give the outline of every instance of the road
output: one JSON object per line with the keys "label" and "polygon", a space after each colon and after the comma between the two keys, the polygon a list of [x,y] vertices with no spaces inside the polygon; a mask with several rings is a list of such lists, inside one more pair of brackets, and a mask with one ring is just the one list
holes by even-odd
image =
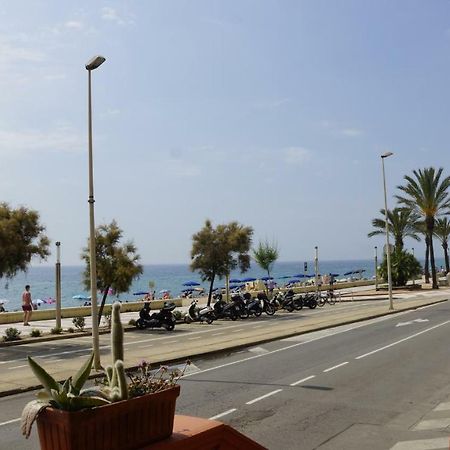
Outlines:
{"label": "road", "polygon": [[[182,382],[182,393],[177,404],[177,413],[218,419],[231,425],[271,449],[319,449],[324,450],[383,449],[448,448],[444,447],[417,447],[415,442],[422,440],[448,445],[448,432],[429,428],[438,419],[440,429],[446,412],[432,412],[433,408],[446,401],[450,395],[450,352],[448,341],[450,330],[450,301],[432,306],[372,320],[274,341],[211,358],[196,358],[190,372]],[[1,449],[38,449],[37,438],[35,432],[28,442],[19,436],[17,419],[25,402],[34,396],[30,393],[0,398],[0,411]],[[255,324],[241,322],[223,327],[223,332],[230,333],[234,326],[255,326]],[[432,419],[422,420],[428,413]]]}

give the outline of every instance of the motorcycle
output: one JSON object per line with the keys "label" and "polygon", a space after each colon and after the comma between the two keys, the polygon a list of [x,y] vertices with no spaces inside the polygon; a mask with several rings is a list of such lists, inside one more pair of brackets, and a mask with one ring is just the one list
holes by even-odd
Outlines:
{"label": "motorcycle", "polygon": [[146,303],[139,313],[139,318],[136,322],[136,326],[138,329],[153,328],[164,328],[168,331],[172,331],[175,327],[176,320],[173,314],[173,310],[177,307],[174,303],[170,302],[165,302],[163,308],[158,312],[156,312],[150,315],[150,304]]}
{"label": "motorcycle", "polygon": [[268,315],[272,315],[275,313],[276,309],[269,300],[266,294],[264,293],[259,293],[258,292],[257,297],[262,305],[262,310]]}
{"label": "motorcycle", "polygon": [[187,314],[184,319],[185,323],[200,322],[205,322],[211,324],[215,318],[214,311],[211,306],[206,306],[201,308],[197,306],[199,300],[194,299],[191,303]]}
{"label": "motorcycle", "polygon": [[309,307],[311,309],[315,309],[318,305],[318,303],[315,294],[311,293],[307,293],[302,296],[302,300],[303,304],[305,307]]}
{"label": "motorcycle", "polygon": [[253,298],[252,297],[250,293],[245,293],[243,297],[244,297],[245,302],[245,306],[249,314],[249,315],[253,315],[257,317],[261,316],[263,309],[261,306],[261,301],[259,297]]}
{"label": "motorcycle", "polygon": [[249,295],[251,299],[251,294],[247,293],[243,295],[246,296],[245,299],[240,295],[238,294],[233,295],[231,298],[232,303],[235,305],[235,308],[238,314],[241,319],[248,318],[250,314],[245,301],[249,299]]}
{"label": "motorcycle", "polygon": [[301,310],[303,306],[303,302],[302,302],[301,298],[295,296],[294,291],[290,290],[284,293],[279,292],[275,295],[271,302],[272,306],[273,306],[277,309],[284,309],[289,312],[293,312],[295,310]]}
{"label": "motorcycle", "polygon": [[221,294],[215,294],[213,298],[216,300],[214,307],[214,315],[216,319],[225,318],[229,318],[233,321],[237,320],[239,315],[235,305],[233,302],[228,303],[224,301]]}

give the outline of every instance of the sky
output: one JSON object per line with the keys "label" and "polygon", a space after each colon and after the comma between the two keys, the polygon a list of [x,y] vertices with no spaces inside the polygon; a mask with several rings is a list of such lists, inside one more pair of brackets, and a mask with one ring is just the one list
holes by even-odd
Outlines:
{"label": "sky", "polygon": [[[95,216],[96,226],[116,219],[126,238],[135,241],[143,263],[189,263],[193,236],[209,218],[215,224],[236,221],[254,228],[254,245],[264,239],[278,244],[281,261],[311,260],[318,245],[320,259],[371,259],[375,245],[383,246],[383,237],[367,238],[372,222],[384,205],[380,154],[391,150],[395,155],[385,160],[389,208],[394,208],[396,188],[412,170],[435,165],[449,173],[450,51],[450,1],[403,0],[296,0],[201,0],[97,1],[18,0],[0,2],[0,199],[15,207],[23,205],[38,211],[53,246],[47,264],[55,263],[55,241],[61,241],[62,264],[81,265],[80,255],[89,235],[87,135],[87,72],[84,64],[95,54],[106,56],[106,62],[92,73],[93,89]],[[406,240],[406,247],[422,251],[424,245]]]}

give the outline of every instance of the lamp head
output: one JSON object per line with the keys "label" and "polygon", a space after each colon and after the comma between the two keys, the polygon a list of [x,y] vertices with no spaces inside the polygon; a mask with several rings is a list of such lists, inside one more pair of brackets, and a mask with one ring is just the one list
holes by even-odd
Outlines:
{"label": "lamp head", "polygon": [[387,153],[383,153],[381,156],[381,158],[386,158],[393,155],[393,152],[385,152]]}
{"label": "lamp head", "polygon": [[98,55],[96,56],[95,56],[87,62],[85,68],[89,71],[95,70],[97,68],[104,62],[105,62],[106,58],[102,56]]}

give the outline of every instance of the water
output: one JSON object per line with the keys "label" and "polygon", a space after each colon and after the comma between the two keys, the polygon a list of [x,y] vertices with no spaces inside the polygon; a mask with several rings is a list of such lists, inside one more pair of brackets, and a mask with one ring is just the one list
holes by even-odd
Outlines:
{"label": "water", "polygon": [[[139,279],[135,280],[129,292],[118,296],[108,295],[108,303],[118,298],[123,301],[140,299],[143,296],[133,296],[133,292],[149,291],[149,281],[155,282],[155,289],[157,294],[164,289],[170,290],[173,296],[177,296],[183,288],[182,283],[192,280],[199,282],[206,291],[209,287],[208,282],[202,282],[200,276],[196,273],[191,272],[188,265],[179,264],[175,265],[145,265],[143,273]],[[5,308],[9,311],[21,309],[21,294],[26,284],[31,285],[32,298],[44,300],[55,297],[55,267],[38,266],[30,268],[28,272],[19,274],[11,280],[0,279],[0,299],[6,299]],[[62,307],[77,306],[85,302],[81,300],[74,300],[73,296],[81,294],[90,295],[83,287],[81,281],[84,268],[80,266],[66,267],[61,268],[62,288]],[[340,261],[319,261],[319,272],[323,274],[334,273],[345,279],[343,274],[352,270],[364,269],[364,278],[372,278],[374,274],[374,260],[342,260]],[[288,279],[279,279],[279,277],[304,273],[304,262],[276,262],[272,274],[279,285],[285,283]],[[231,278],[253,277],[257,278],[268,275],[254,264],[247,273],[241,274],[238,270],[232,273]],[[308,274],[314,274],[314,262],[308,261]],[[443,260],[437,257],[436,262],[437,269],[443,264]],[[224,285],[224,280],[216,280],[215,286],[220,287]],[[54,304],[43,304],[40,308],[54,308]]]}

